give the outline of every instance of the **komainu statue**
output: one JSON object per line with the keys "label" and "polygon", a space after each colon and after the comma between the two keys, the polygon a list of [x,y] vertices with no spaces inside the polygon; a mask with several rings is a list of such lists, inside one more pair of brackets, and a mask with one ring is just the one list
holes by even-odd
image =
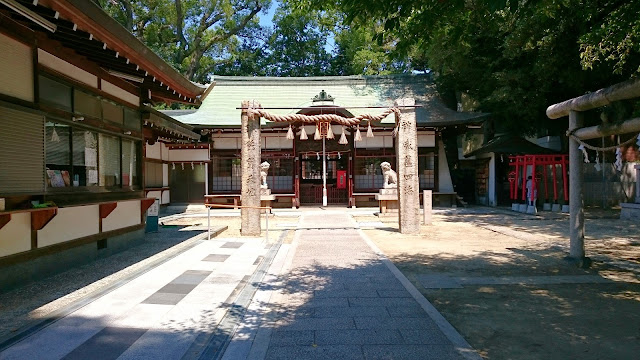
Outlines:
{"label": "komainu statue", "polygon": [[266,161],[264,161],[260,166],[260,175],[261,183],[260,188],[263,189],[268,189],[267,178],[267,174],[271,164]]}
{"label": "komainu statue", "polygon": [[381,168],[384,176],[384,181],[383,188],[388,189],[393,189],[397,188],[397,184],[398,180],[397,174],[393,169],[392,171],[390,163],[386,162],[382,162],[380,165]]}

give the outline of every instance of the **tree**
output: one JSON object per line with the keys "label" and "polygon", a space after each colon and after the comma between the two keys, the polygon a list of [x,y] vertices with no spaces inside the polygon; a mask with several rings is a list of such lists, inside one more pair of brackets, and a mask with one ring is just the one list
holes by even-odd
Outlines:
{"label": "tree", "polygon": [[209,74],[216,65],[214,59],[225,53],[228,47],[233,46],[235,37],[250,29],[256,29],[258,24],[256,15],[270,5],[270,0],[221,0],[217,1],[203,0],[97,0],[99,4],[126,28],[188,78],[194,81],[206,82]]}
{"label": "tree", "polygon": [[565,124],[548,120],[544,114],[547,105],[583,94],[587,90],[606,86],[638,74],[640,60],[640,24],[637,20],[640,3],[621,0],[535,0],[523,1],[499,0],[486,1],[474,0],[420,1],[398,0],[372,0],[365,2],[354,0],[296,0],[297,8],[332,8],[344,13],[348,23],[355,27],[376,24],[373,39],[380,44],[391,43],[395,46],[391,54],[405,54],[412,63],[434,71],[440,94],[446,99],[455,99],[465,94],[478,101],[480,110],[492,113],[494,121],[502,126],[505,131],[533,134],[550,130],[557,133]]}

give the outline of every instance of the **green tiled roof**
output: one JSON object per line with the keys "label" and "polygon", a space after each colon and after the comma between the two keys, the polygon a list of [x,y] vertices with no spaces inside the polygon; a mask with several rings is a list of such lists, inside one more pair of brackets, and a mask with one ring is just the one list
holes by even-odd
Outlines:
{"label": "green tiled roof", "polygon": [[[457,112],[446,107],[439,98],[430,75],[392,75],[388,76],[359,76],[287,78],[269,77],[237,77],[215,76],[213,87],[196,113],[174,116],[178,120],[187,124],[219,127],[240,126],[241,111],[236,108],[241,106],[242,100],[255,100],[261,104],[263,108],[280,107],[305,108],[313,105],[312,98],[324,90],[335,99],[333,104],[346,107],[354,116],[363,113],[378,114],[384,109],[349,108],[354,107],[381,106],[391,107],[396,99],[410,97],[416,98],[416,105],[422,105],[416,111],[418,124],[423,125],[444,126],[448,124],[458,124],[476,121],[487,114]],[[295,110],[267,110],[276,114],[287,114],[299,112]],[[392,115],[383,120],[383,124],[395,122]]]}

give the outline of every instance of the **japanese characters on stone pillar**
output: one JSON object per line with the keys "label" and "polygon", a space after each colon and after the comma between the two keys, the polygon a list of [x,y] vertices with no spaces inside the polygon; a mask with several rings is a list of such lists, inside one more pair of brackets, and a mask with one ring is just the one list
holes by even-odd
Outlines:
{"label": "japanese characters on stone pillar", "polygon": [[[415,108],[400,108],[401,116],[398,125],[398,130],[396,141],[398,184],[399,228],[401,234],[416,234],[420,232],[420,218],[418,164],[418,151],[417,140],[416,117]],[[399,107],[404,106],[415,106],[415,99],[411,98],[403,98],[395,101],[394,105]]]}
{"label": "japanese characters on stone pillar", "polygon": [[[260,117],[249,113],[247,108],[259,108],[260,104],[255,101],[242,101],[241,126],[242,137],[241,158],[242,173],[241,206],[260,206],[260,169],[261,151],[260,128]],[[260,209],[241,208],[241,235],[246,236],[260,236],[261,231],[260,216]]]}

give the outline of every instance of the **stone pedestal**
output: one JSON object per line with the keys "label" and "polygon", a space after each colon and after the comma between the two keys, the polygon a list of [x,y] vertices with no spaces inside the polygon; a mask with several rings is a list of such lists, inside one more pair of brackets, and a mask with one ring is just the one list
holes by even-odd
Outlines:
{"label": "stone pedestal", "polygon": [[[398,122],[398,132],[396,138],[396,147],[398,183],[399,231],[403,234],[420,234],[420,218],[418,164],[418,150],[415,107],[401,108],[401,116]],[[411,98],[403,98],[395,101],[395,106],[415,106],[415,99]]]}
{"label": "stone pedestal", "polygon": [[241,122],[241,130],[242,142],[241,154],[242,176],[241,199],[242,206],[249,206],[256,207],[255,209],[245,208],[241,208],[241,235],[246,236],[260,236],[261,231],[260,216],[260,209],[258,208],[261,204],[260,185],[260,169],[261,153],[260,130],[260,118],[255,116],[250,116],[246,109],[250,107],[259,107],[259,104],[243,101],[242,105]]}
{"label": "stone pedestal", "polygon": [[379,215],[383,216],[388,215],[398,215],[399,208],[398,205],[398,193],[397,189],[380,189],[378,194],[375,195],[375,199],[379,202]]}
{"label": "stone pedestal", "polygon": [[[272,195],[270,189],[266,189],[262,188],[260,194],[260,198],[261,206],[264,207],[269,207],[271,206],[271,202],[275,200],[275,195]],[[265,210],[261,212],[268,212]]]}

